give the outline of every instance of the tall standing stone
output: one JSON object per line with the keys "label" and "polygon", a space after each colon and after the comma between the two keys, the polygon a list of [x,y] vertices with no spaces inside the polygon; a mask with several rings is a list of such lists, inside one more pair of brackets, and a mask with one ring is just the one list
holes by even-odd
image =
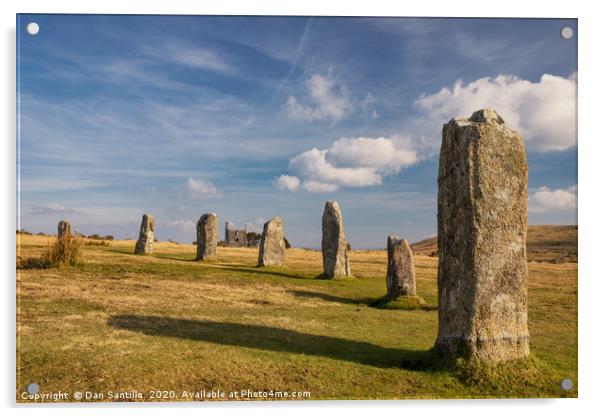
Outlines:
{"label": "tall standing stone", "polygon": [[63,219],[63,220],[59,221],[58,226],[58,232],[57,237],[60,239],[65,238],[69,238],[71,235],[70,223],[68,221]]}
{"label": "tall standing stone", "polygon": [[197,253],[196,260],[204,260],[209,259],[215,256],[218,242],[218,228],[217,215],[214,213],[208,213],[201,216],[197,223]]}
{"label": "tall standing stone", "polygon": [[415,274],[413,254],[409,244],[406,239],[400,239],[396,236],[389,236],[387,240],[387,252],[388,256],[387,277],[387,298],[394,299],[403,296],[416,296],[416,291]]}
{"label": "tall standing stone", "polygon": [[519,134],[507,128],[501,117],[493,110],[486,109],[475,112],[469,119],[462,118],[454,119],[444,125],[439,167],[438,226],[439,267],[438,271],[439,323],[436,345],[438,350],[447,355],[464,355],[487,361],[497,362],[524,357],[529,354],[529,336],[527,324],[527,267],[526,246],[527,224],[527,180],[528,170],[524,145]]}
{"label": "tall standing stone", "polygon": [[264,224],[259,250],[258,266],[278,265],[282,265],[285,249],[282,221],[280,217],[275,217]]}
{"label": "tall standing stone", "polygon": [[343,221],[340,209],[336,201],[328,201],[325,205],[322,221],[322,243],[321,243],[323,262],[324,275],[329,278],[333,278],[351,276],[348,254],[348,247],[344,231]]}
{"label": "tall standing stone", "polygon": [[143,214],[142,220],[140,228],[139,237],[136,243],[135,248],[135,254],[148,254],[152,253],[153,249],[154,235],[154,220],[152,215],[148,214]]}

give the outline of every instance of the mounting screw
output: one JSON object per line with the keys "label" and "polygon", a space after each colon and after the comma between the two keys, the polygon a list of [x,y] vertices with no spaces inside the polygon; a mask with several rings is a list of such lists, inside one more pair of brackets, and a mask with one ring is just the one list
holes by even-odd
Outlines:
{"label": "mounting screw", "polygon": [[565,378],[561,380],[560,384],[560,388],[565,391],[568,391],[572,389],[573,387],[573,383],[571,379],[569,378]]}
{"label": "mounting screw", "polygon": [[27,26],[26,28],[27,32],[31,35],[36,35],[38,34],[40,29],[39,25],[35,22],[30,22]]}
{"label": "mounting screw", "polygon": [[26,389],[25,389],[28,394],[37,394],[39,391],[39,385],[36,383],[29,383],[26,387]]}
{"label": "mounting screw", "polygon": [[572,38],[573,36],[573,30],[571,27],[567,26],[565,27],[563,27],[560,32],[562,38],[567,40]]}

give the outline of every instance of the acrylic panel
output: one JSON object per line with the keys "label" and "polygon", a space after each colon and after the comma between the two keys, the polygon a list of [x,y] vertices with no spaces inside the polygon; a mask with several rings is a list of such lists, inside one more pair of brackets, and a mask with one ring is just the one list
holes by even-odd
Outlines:
{"label": "acrylic panel", "polygon": [[17,403],[302,400],[577,397],[577,19],[554,19],[255,16],[17,14]]}

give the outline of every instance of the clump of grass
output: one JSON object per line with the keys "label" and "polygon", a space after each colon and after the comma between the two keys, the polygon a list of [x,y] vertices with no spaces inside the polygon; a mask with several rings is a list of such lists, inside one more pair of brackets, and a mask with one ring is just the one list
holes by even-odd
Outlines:
{"label": "clump of grass", "polygon": [[81,238],[76,236],[66,235],[59,238],[57,238],[54,243],[50,244],[46,252],[42,255],[42,259],[47,261],[50,267],[65,267],[74,266],[83,263],[83,255],[82,250],[83,242]]}
{"label": "clump of grass", "polygon": [[78,236],[65,235],[51,243],[43,254],[39,257],[17,258],[17,269],[43,269],[55,267],[60,268],[75,266],[83,263],[83,257],[82,248],[84,244],[83,240]]}
{"label": "clump of grass", "polygon": [[375,300],[369,304],[370,306],[382,309],[412,310],[422,309],[423,310],[433,310],[437,309],[437,306],[427,304],[427,302],[419,296],[402,296],[395,298],[391,298],[386,295],[382,297]]}
{"label": "clump of grass", "polygon": [[534,390],[541,389],[542,385],[546,385],[553,390],[559,390],[557,385],[561,379],[556,380],[551,372],[543,363],[539,362],[536,358],[529,357],[527,358],[501,363],[487,363],[476,359],[458,358],[455,363],[455,376],[463,383],[468,386],[478,386],[493,392],[500,390],[504,390],[507,394],[520,396],[527,390],[531,388]]}

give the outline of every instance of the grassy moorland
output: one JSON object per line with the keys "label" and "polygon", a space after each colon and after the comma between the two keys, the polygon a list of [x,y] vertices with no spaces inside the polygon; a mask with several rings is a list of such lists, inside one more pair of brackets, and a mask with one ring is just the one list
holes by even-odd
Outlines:
{"label": "grassy moorland", "polygon": [[[528,261],[560,263],[571,262],[577,263],[577,251],[578,227],[575,225],[530,225],[528,228],[528,236],[527,247]],[[437,237],[433,237],[414,243],[411,246],[414,253],[430,256],[435,256],[437,252]]]}
{"label": "grassy moorland", "polygon": [[[249,389],[255,391],[309,391],[312,399],[387,399],[505,397],[575,397],[577,393],[577,263],[529,262],[529,321],[532,357],[528,360],[489,368],[468,362],[440,362],[430,351],[436,338],[437,310],[388,310],[368,306],[385,292],[386,253],[382,251],[353,251],[351,265],[356,281],[330,281],[314,278],[321,273],[321,256],[318,252],[295,248],[288,250],[284,267],[256,268],[257,249],[218,248],[219,259],[204,264],[193,261],[196,246],[157,242],[153,256],[134,256],[134,241],[113,241],[107,246],[88,245],[83,248],[85,263],[67,268],[26,268],[17,270],[17,391],[17,402],[25,385],[33,381],[40,385],[40,392],[99,392],[136,390],[145,394],[143,400],[151,400],[148,391],[170,391],[168,400],[189,400],[181,392],[217,389],[227,392]],[[437,257],[415,256],[418,293],[431,307],[437,304],[436,287]],[[22,260],[42,255],[53,237],[18,235],[18,254]],[[572,391],[564,392],[558,387],[561,379],[569,376],[576,383]]]}

